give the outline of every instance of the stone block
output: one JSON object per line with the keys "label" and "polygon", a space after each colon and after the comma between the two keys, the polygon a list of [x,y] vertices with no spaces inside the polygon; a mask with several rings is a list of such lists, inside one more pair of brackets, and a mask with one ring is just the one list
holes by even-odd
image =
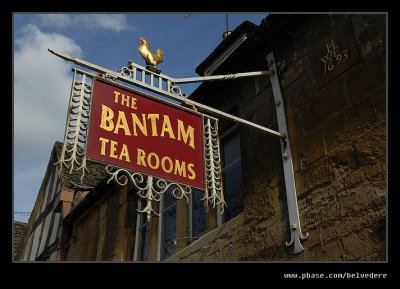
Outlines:
{"label": "stone block", "polygon": [[336,81],[332,83],[328,86],[318,92],[314,95],[304,100],[301,105],[301,115],[303,123],[304,129],[304,134],[315,129],[325,121],[335,114],[340,112],[344,109],[348,102],[347,97],[344,80],[345,79],[341,78]]}
{"label": "stone block", "polygon": [[307,205],[304,209],[300,211],[301,219],[304,229],[305,230],[312,230],[325,224],[331,222],[339,217],[338,205],[338,201],[334,193],[328,194],[320,194],[311,195],[304,201],[310,203],[310,205]]}
{"label": "stone block", "polygon": [[333,15],[313,15],[313,17],[309,17],[299,26],[289,32],[293,39],[293,45],[295,51],[301,51],[305,50],[309,51],[317,45],[318,45],[321,40],[332,33],[336,27],[332,21]]}
{"label": "stone block", "polygon": [[333,173],[329,167],[328,159],[325,157],[323,157],[309,164],[305,170],[300,171],[295,174],[295,178],[297,193],[299,199],[306,197],[314,191],[322,188],[328,186],[329,183],[333,181],[334,177]]}
{"label": "stone block", "polygon": [[367,55],[376,51],[384,52],[386,49],[386,14],[360,14],[358,15],[353,15],[351,16],[354,29],[354,33],[357,40],[358,45],[360,52],[363,57]]}
{"label": "stone block", "polygon": [[[386,122],[387,117],[386,110],[387,112],[388,100],[386,85],[385,85],[380,88],[376,90],[370,95],[371,99],[371,103],[373,111],[375,112],[379,121]],[[384,125],[381,126],[384,127]]]}
{"label": "stone block", "polygon": [[359,231],[355,231],[349,234],[342,236],[340,240],[343,245],[343,249],[345,253],[345,260],[357,260],[364,256],[368,256],[373,254],[382,250],[381,242],[377,241],[372,234],[372,230],[368,228],[365,228]]}
{"label": "stone block", "polygon": [[302,51],[290,51],[292,52],[290,56],[282,59],[277,58],[276,61],[277,61],[276,65],[278,70],[281,85],[281,89],[285,89],[305,73],[305,71],[309,69],[310,63],[309,55],[307,53],[307,49]]}
{"label": "stone block", "polygon": [[[310,69],[306,69],[308,70],[304,70],[303,74],[299,76],[300,77],[289,86],[285,89],[281,88],[282,90],[283,97],[285,101],[285,107],[287,111],[287,116],[294,114],[298,109],[297,105],[304,99],[314,92],[315,80],[313,77]],[[291,105],[291,109],[287,106]]]}
{"label": "stone block", "polygon": [[338,194],[338,198],[339,214],[345,217],[349,215],[354,215],[360,212],[369,208],[376,208],[380,207],[385,206],[385,192],[384,188],[373,186],[367,183],[368,184],[361,184],[356,187],[349,189]]}
{"label": "stone block", "polygon": [[381,55],[380,51],[376,51],[370,54],[366,57],[359,63],[350,69],[345,75],[345,79],[348,92],[351,103],[355,103],[364,97],[368,96],[376,90],[386,85],[386,70],[385,61]]}
{"label": "stone block", "polygon": [[175,254],[166,259],[165,261],[179,261],[183,260],[192,254],[190,246],[188,246],[179,251]]}
{"label": "stone block", "polygon": [[316,132],[309,134],[297,139],[294,145],[291,146],[292,151],[294,171],[296,172],[300,170],[304,170],[307,169],[307,165],[317,160],[325,155],[325,149],[322,135],[318,130]]}
{"label": "stone block", "polygon": [[[364,211],[360,211],[355,214],[349,214],[345,216],[339,216],[331,222],[324,223],[320,227],[316,227],[315,231],[311,231],[310,232],[310,243],[313,238],[311,238],[312,232],[315,232],[318,236],[321,242],[331,239],[346,235],[353,231],[357,231],[367,227],[374,230],[374,238],[381,239],[385,240],[385,237],[382,238],[382,231],[384,234],[385,228],[385,209],[381,207],[382,208],[372,208]],[[314,242],[318,245],[318,240]]]}
{"label": "stone block", "polygon": [[278,198],[279,194],[279,189],[277,188],[270,187],[256,194],[254,194],[245,199],[244,213],[247,219],[248,218],[273,217],[275,214],[276,208],[280,207],[280,202]]}
{"label": "stone block", "polygon": [[330,33],[315,46],[310,53],[311,67],[318,88],[321,88],[332,81],[351,67],[360,61],[360,58],[352,26],[350,22],[346,22],[342,25],[335,28],[334,32]]}
{"label": "stone block", "polygon": [[304,260],[321,261],[327,261],[325,260],[334,261],[343,261],[345,257],[342,244],[340,239],[330,239],[315,246],[304,251]]}
{"label": "stone block", "polygon": [[367,97],[361,101],[356,105],[351,106],[325,123],[321,129],[324,139],[326,151],[328,154],[332,151],[337,150],[340,146],[348,144],[355,140],[361,135],[374,128],[382,126],[382,124],[379,118],[377,111],[371,103],[371,97]]}
{"label": "stone block", "polygon": [[[384,176],[386,172],[385,165],[386,159],[385,132],[383,128],[378,127],[362,135],[350,144],[341,146],[341,148],[331,152],[328,155],[330,166],[335,176],[335,179],[339,180],[346,177],[346,182],[350,182],[354,179],[357,179],[357,182],[363,182],[367,180],[370,180],[380,174],[380,175]],[[366,178],[365,169],[367,169],[375,176]]]}

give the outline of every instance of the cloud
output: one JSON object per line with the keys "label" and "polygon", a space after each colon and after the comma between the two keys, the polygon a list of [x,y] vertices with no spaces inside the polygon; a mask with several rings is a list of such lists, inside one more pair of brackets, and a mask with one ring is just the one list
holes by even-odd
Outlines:
{"label": "cloud", "polygon": [[127,19],[126,15],[116,14],[43,14],[38,16],[39,25],[43,27],[59,27],[57,28],[75,27],[79,26],[83,28],[90,29],[103,29],[110,30],[116,32],[120,32],[126,30],[134,31],[136,29],[129,25]]}
{"label": "cloud", "polygon": [[14,89],[13,94],[14,116],[14,193],[15,209],[22,211],[31,209],[42,181],[53,144],[57,140],[63,141],[64,131],[72,77],[71,64],[49,53],[46,48],[50,48],[80,57],[82,53],[81,49],[72,39],[56,33],[44,33],[37,26],[30,24],[25,26],[14,41],[15,45],[14,56]]}
{"label": "cloud", "polygon": [[50,48],[80,57],[82,52],[80,48],[73,40],[62,35],[54,33],[48,34],[44,33],[37,27],[30,24],[23,29],[22,37],[15,40],[16,48],[14,55],[14,119],[15,139],[18,145],[25,145],[27,142],[32,145],[40,144],[48,142],[48,136],[59,136],[64,129],[64,125],[62,115],[65,115],[69,98],[69,93],[71,82],[71,65],[49,53],[46,49]]}
{"label": "cloud", "polygon": [[57,27],[62,28],[73,25],[73,20],[71,16],[72,15],[64,14],[43,14],[38,16],[39,22],[41,25],[39,26],[52,27]]}

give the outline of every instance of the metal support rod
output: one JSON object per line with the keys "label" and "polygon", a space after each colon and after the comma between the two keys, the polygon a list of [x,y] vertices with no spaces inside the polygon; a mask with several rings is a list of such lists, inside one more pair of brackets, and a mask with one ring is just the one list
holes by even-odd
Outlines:
{"label": "metal support rod", "polygon": [[165,228],[163,228],[164,218],[164,212],[163,214],[164,209],[165,199],[165,195],[162,195],[159,204],[159,213],[157,233],[157,248],[156,261],[161,261],[163,248],[163,236],[164,232],[163,232]]}
{"label": "metal support rod", "polygon": [[[110,70],[72,56],[49,49],[47,50],[57,56],[68,61],[71,61],[81,66],[100,73],[105,77],[108,77],[155,92],[171,99],[181,101],[187,104],[192,105],[204,111],[259,130],[280,137],[286,191],[291,237],[290,241],[285,244],[290,247],[294,242],[294,254],[301,253],[304,249],[300,240],[304,240],[308,237],[308,233],[302,235],[297,200],[292,157],[287,127],[285,110],[277,73],[273,53],[269,53],[266,58],[269,65],[269,71],[263,71],[211,76],[175,79],[163,74],[155,74],[151,71],[141,66],[134,64],[132,71],[132,77],[128,77],[123,73]],[[177,83],[187,83],[224,80],[248,77],[258,77],[260,76],[270,76],[271,84],[275,102],[279,132],[270,129],[238,117],[186,98],[180,92],[180,88],[174,85]],[[136,71],[142,72],[142,81],[136,80]],[[157,247],[157,260],[161,260],[161,246]],[[144,75],[148,73],[151,77],[150,83],[146,83]],[[167,81],[168,90],[161,89],[163,81]],[[154,81],[153,77],[157,77],[158,81],[158,87],[154,85]],[[160,227],[158,231],[159,238],[163,234]],[[179,94],[173,92],[172,88],[177,89]],[[139,253],[135,250],[135,259]],[[160,205],[162,209],[163,200]],[[160,220],[163,220],[161,215]]]}
{"label": "metal support rod", "polygon": [[[145,216],[141,214],[137,214],[136,224],[135,233],[135,237],[134,256],[133,261],[139,261],[139,255],[140,253],[139,251],[141,246],[139,244],[140,240],[139,235],[140,237],[141,226],[142,224],[142,220]],[[143,209],[142,207],[142,203],[139,198],[137,201],[137,211],[139,211]],[[143,257],[144,256],[140,256],[142,259]]]}
{"label": "metal support rod", "polygon": [[[136,81],[136,80],[125,76],[119,73],[99,66],[78,58],[71,56],[67,54],[48,49],[49,52],[65,60],[74,62],[79,65],[120,80],[155,92],[172,99],[180,101],[184,103],[192,105],[204,111],[230,120],[259,130],[275,136],[284,137],[281,133],[238,117],[208,106],[186,98],[187,97],[180,96],[167,91],[163,91],[145,83]],[[159,73],[159,76],[168,80],[168,81],[177,83],[182,82],[195,82],[199,79],[198,81],[216,80],[220,80],[229,79],[230,76],[210,76],[195,78],[189,78],[175,79]],[[266,75],[272,76],[274,73],[267,71],[259,71],[261,72],[240,73],[234,74],[234,78],[247,77],[252,77]],[[154,73],[143,67],[136,65],[136,66],[150,74]]]}
{"label": "metal support rod", "polygon": [[259,71],[257,72],[252,72],[240,73],[225,75],[220,75],[210,76],[200,77],[184,78],[174,79],[175,84],[176,83],[193,83],[198,82],[213,81],[224,80],[240,78],[253,77],[264,76],[268,76],[272,74],[272,72],[268,71]]}
{"label": "metal support rod", "polygon": [[[119,80],[157,93],[171,99],[181,101],[187,104],[192,105],[204,111],[259,130],[280,137],[286,192],[291,236],[291,240],[285,244],[289,246],[294,243],[294,254],[301,253],[304,249],[299,241],[308,238],[308,233],[302,235],[297,200],[293,166],[284,105],[275,64],[273,53],[268,53],[267,58],[270,70],[264,71],[241,73],[234,74],[176,79],[162,74],[153,75],[154,73],[141,66],[134,64],[133,73],[133,77],[128,77],[122,73],[110,70],[72,56],[49,49],[48,51],[57,56],[68,61],[71,61],[81,66],[100,73],[104,76]],[[237,78],[266,76],[270,77],[275,102],[279,132],[270,129],[246,120],[189,99],[180,94],[176,94],[169,90],[176,83],[187,83],[233,79]],[[158,87],[154,86],[154,82],[146,83],[143,76],[141,81],[136,80],[136,72],[138,71],[158,78],[159,83]],[[162,90],[160,85],[163,81],[167,81],[168,90]],[[158,248],[157,257],[159,260],[161,256],[160,247]],[[176,88],[180,91],[179,87],[174,87]]]}
{"label": "metal support rod", "polygon": [[[284,173],[289,219],[290,225],[291,238],[289,242],[286,242],[286,246],[291,246],[294,242],[294,254],[301,253],[304,249],[300,241],[305,239],[308,237],[308,233],[303,235],[301,229],[297,200],[294,173],[292,161],[292,154],[290,146],[285,110],[278,77],[278,73],[274,73],[270,77],[276,109],[279,132],[286,137],[280,139]],[[272,52],[267,55],[266,58],[268,62],[270,70],[276,71],[275,60]]]}

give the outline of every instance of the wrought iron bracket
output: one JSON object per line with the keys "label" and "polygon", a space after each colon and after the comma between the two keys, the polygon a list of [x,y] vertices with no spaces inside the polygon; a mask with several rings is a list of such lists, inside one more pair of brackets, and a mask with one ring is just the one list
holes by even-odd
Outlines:
{"label": "wrought iron bracket", "polygon": [[60,165],[59,175],[60,173],[60,176],[64,166],[69,169],[71,174],[75,164],[81,167],[76,169],[77,171],[82,170],[80,181],[82,182],[86,171],[89,172],[86,166],[86,143],[87,135],[91,93],[92,93],[91,77],[82,72],[78,69],[73,69],[73,78],[72,83],[65,130],[64,140],[60,158],[54,165]]}
{"label": "wrought iron bracket", "polygon": [[255,77],[272,75],[270,71],[265,71],[242,73],[227,75],[222,75],[188,78],[173,78],[163,74],[156,74],[146,68],[131,62],[120,70],[118,71],[113,71],[99,66],[81,59],[71,56],[67,54],[48,49],[49,52],[65,60],[74,62],[79,65],[90,69],[99,73],[105,77],[120,81],[146,89],[164,96],[177,101],[180,101],[198,108],[207,113],[229,119],[235,122],[258,129],[269,134],[277,136],[282,136],[279,132],[270,129],[219,110],[192,100],[186,98],[186,95],[181,93],[181,89],[175,83],[187,83],[233,79],[247,77]]}
{"label": "wrought iron bracket", "polygon": [[292,161],[292,151],[291,151],[287,125],[285,109],[280,86],[273,53],[272,52],[267,55],[266,59],[267,59],[270,71],[277,72],[270,75],[270,79],[276,108],[278,127],[282,136],[280,140],[283,164],[284,176],[286,191],[291,238],[289,242],[286,242],[286,246],[290,246],[294,243],[294,254],[298,254],[305,250],[299,240],[304,240],[310,235],[307,233],[303,234],[301,230],[295,183],[293,166]]}
{"label": "wrought iron bracket", "polygon": [[191,187],[175,183],[169,183],[162,179],[158,179],[150,175],[147,176],[137,172],[130,172],[125,169],[116,169],[111,166],[107,166],[106,171],[110,176],[107,182],[108,183],[113,180],[119,185],[123,186],[128,184],[128,182],[133,185],[134,188],[138,190],[137,192],[138,196],[146,201],[146,205],[142,210],[136,210],[140,213],[145,213],[149,221],[152,215],[161,216],[153,208],[153,201],[159,202],[163,194],[167,192],[170,188],[173,196],[177,199],[185,198],[188,203],[188,196],[192,191]]}
{"label": "wrought iron bracket", "polygon": [[[273,53],[269,53],[266,58],[269,65],[269,71],[263,71],[189,78],[172,78],[163,74],[156,74],[149,70],[132,62],[118,71],[113,71],[72,56],[67,54],[48,49],[53,54],[61,58],[75,63],[98,73],[103,77],[115,80],[146,89],[169,98],[192,106],[210,114],[229,119],[240,124],[255,128],[268,134],[280,137],[290,226],[291,238],[285,245],[290,246],[294,243],[294,253],[298,254],[304,250],[300,241],[308,238],[308,233],[302,235],[298,208],[291,151],[288,133],[285,110]],[[226,80],[247,77],[259,77],[262,76],[270,76],[276,108],[279,132],[270,129],[211,107],[186,98],[177,83],[187,83]],[[93,78],[92,74],[75,69],[70,104],[71,110],[68,114],[63,151],[58,164],[64,165],[72,171],[74,163],[78,164],[83,173],[82,178],[86,169],[86,136],[88,112],[90,108],[88,100],[91,96],[91,84],[87,84],[85,74]],[[153,213],[158,215],[151,206],[153,200],[158,201],[165,192],[172,186],[177,186],[172,192],[177,199],[186,197],[191,193],[191,188],[174,183],[169,183],[161,179],[157,180],[151,176],[144,176],[138,173],[132,173],[121,169],[114,171],[109,166],[107,170],[111,176],[109,181],[113,179],[120,184],[126,184],[129,180],[140,191],[139,196],[147,200],[147,205],[139,211],[145,213],[149,219]],[[221,170],[219,161],[219,144],[217,134],[217,122],[211,124],[213,118],[205,118],[205,135],[206,179],[207,186],[204,201],[220,208],[222,214],[225,204],[221,182]],[[75,79],[76,72],[82,75],[81,82]],[[81,163],[77,160],[79,156],[83,157]]]}

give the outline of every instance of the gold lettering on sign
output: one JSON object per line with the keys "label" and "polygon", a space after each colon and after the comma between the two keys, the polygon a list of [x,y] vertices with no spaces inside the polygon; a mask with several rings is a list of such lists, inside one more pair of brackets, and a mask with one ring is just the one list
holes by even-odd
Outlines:
{"label": "gold lettering on sign", "polygon": [[324,75],[328,72],[326,71],[331,71],[335,69],[339,64],[347,59],[348,59],[347,49],[344,50],[340,52],[339,47],[335,44],[334,40],[331,40],[327,45],[326,43],[327,54],[321,58],[321,60],[324,66]]}

